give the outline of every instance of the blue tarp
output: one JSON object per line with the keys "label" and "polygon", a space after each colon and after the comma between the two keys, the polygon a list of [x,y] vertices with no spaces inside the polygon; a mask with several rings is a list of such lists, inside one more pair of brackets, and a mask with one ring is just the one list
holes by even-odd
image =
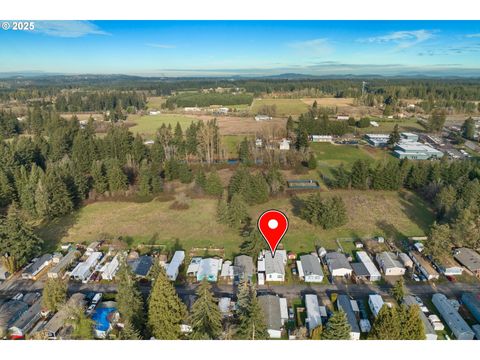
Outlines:
{"label": "blue tarp", "polygon": [[95,329],[99,331],[108,331],[110,327],[109,314],[116,311],[116,309],[114,308],[97,308],[93,314],[92,319],[95,323]]}

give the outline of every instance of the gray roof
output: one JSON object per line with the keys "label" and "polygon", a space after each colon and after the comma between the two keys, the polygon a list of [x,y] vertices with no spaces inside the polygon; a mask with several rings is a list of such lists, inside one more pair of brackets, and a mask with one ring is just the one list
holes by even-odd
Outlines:
{"label": "gray roof", "polygon": [[27,266],[23,272],[23,273],[28,274],[36,274],[41,267],[43,266],[45,262],[48,262],[52,260],[53,256],[50,254],[44,254],[33,263]]}
{"label": "gray roof", "polygon": [[[424,312],[420,311],[420,308],[419,311],[420,317],[424,326],[425,333],[428,337],[428,335],[437,335],[431,323],[428,319]],[[408,306],[415,306],[413,305],[419,306],[418,303],[413,296],[407,294],[404,298],[404,303]]]}
{"label": "gray roof", "polygon": [[147,276],[150,270],[150,269],[153,265],[153,258],[150,256],[145,255],[138,258],[128,262],[134,274],[138,276]]}
{"label": "gray roof", "polygon": [[470,271],[475,272],[480,271],[480,254],[479,254],[473,250],[468,248],[459,248],[454,255],[455,259],[470,270]]}
{"label": "gray roof", "polygon": [[248,277],[248,276],[252,276],[254,272],[254,266],[252,257],[245,255],[239,255],[234,258],[234,267],[235,275],[240,275],[242,274]]}
{"label": "gray roof", "polygon": [[468,293],[463,293],[461,297],[462,302],[465,306],[478,322],[480,322],[480,293],[476,293],[466,292]]}
{"label": "gray roof", "polygon": [[43,330],[52,335],[57,333],[64,325],[67,319],[68,315],[69,307],[77,306],[82,307],[85,305],[85,295],[81,293],[75,293],[70,297],[65,306],[56,313],[45,326]]}
{"label": "gray roof", "polygon": [[284,267],[283,258],[278,253],[276,257],[272,257],[271,253],[267,252],[265,255],[265,270],[266,274],[279,273],[285,275],[285,271]]}
{"label": "gray roof", "polygon": [[342,310],[346,313],[347,319],[349,323],[351,328],[351,332],[356,333],[360,333],[360,329],[358,324],[357,319],[352,307],[350,299],[347,295],[343,294],[339,294],[337,297],[337,306],[339,310]]}
{"label": "gray roof", "polygon": [[324,275],[320,265],[319,258],[313,255],[309,254],[308,255],[304,255],[300,256],[300,260],[302,265],[303,271],[305,276],[312,275],[318,275],[322,276]]}
{"label": "gray roof", "polygon": [[454,334],[458,340],[472,340],[474,336],[473,331],[465,321],[455,309],[445,295],[437,293],[432,296],[432,301],[435,306],[439,312],[441,316],[445,322]]}
{"label": "gray roof", "polygon": [[53,273],[57,274],[64,270],[66,267],[72,263],[78,253],[76,250],[70,250],[66,255],[62,257],[58,263],[51,269],[50,270],[48,274]]}
{"label": "gray roof", "polygon": [[40,298],[26,311],[16,320],[12,326],[18,328],[24,333],[30,330],[41,317],[42,303],[42,298]]}
{"label": "gray roof", "polygon": [[281,330],[282,325],[281,321],[281,317],[280,304],[279,297],[274,295],[261,295],[257,297],[259,302],[263,310],[265,317],[266,324],[268,329]]}
{"label": "gray roof", "polygon": [[7,329],[28,309],[28,305],[22,301],[16,300],[11,300],[6,302],[0,306],[0,334],[2,329]]}
{"label": "gray roof", "polygon": [[370,275],[369,271],[367,269],[363,263],[359,262],[355,263],[351,263],[351,266],[356,276],[363,277],[369,277]]}
{"label": "gray roof", "polygon": [[403,264],[398,260],[398,256],[394,253],[385,251],[381,253],[377,254],[376,259],[379,264],[384,268],[404,268]]}
{"label": "gray roof", "polygon": [[337,269],[347,269],[352,270],[352,268],[345,255],[341,253],[335,252],[329,252],[331,253],[327,253],[325,257],[328,265],[330,269],[334,270]]}

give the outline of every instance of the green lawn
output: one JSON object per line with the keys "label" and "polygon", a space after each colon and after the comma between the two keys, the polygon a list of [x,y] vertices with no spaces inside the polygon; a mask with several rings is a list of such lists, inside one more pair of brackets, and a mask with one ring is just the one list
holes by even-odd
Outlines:
{"label": "green lawn", "polygon": [[128,121],[134,122],[136,125],[130,128],[130,131],[135,134],[139,133],[140,134],[146,136],[153,136],[156,132],[159,127],[163,124],[170,125],[174,128],[178,122],[184,130],[195,120],[193,118],[180,115],[170,114],[162,114],[158,115],[133,116],[129,117]]}
{"label": "green lawn", "polygon": [[366,128],[355,128],[356,133],[360,134],[375,133],[385,133],[387,134],[392,132],[396,123],[399,125],[399,132],[425,132],[425,128],[414,119],[397,119],[399,120],[391,119],[385,119],[381,118],[379,119],[373,118],[371,119],[379,124],[379,127],[370,126]]}
{"label": "green lawn", "polygon": [[239,135],[225,135],[223,136],[222,137],[222,142],[224,146],[228,153],[228,157],[231,158],[237,158],[238,156],[238,146],[240,143],[247,136]]}
{"label": "green lawn", "polygon": [[276,115],[299,115],[308,111],[308,105],[303,102],[299,99],[255,99],[251,107],[251,112],[256,115],[258,111],[263,105],[276,105]]}
{"label": "green lawn", "polygon": [[[172,201],[163,202],[153,201],[146,203],[122,202],[100,202],[88,205],[74,214],[42,228],[38,230],[39,235],[53,247],[60,241],[81,243],[88,242],[104,237],[110,238],[121,236],[128,239],[127,244],[133,246],[140,244],[155,244],[170,247],[178,240],[182,247],[188,250],[193,247],[217,247],[225,249],[226,257],[237,253],[242,240],[237,230],[233,230],[216,222],[217,201],[213,199],[193,199],[188,210],[173,210],[169,208]],[[422,236],[433,221],[432,213],[418,197],[408,192],[345,191],[330,191],[324,195],[337,194],[344,199],[347,209],[349,220],[347,224],[337,229],[325,230],[311,225],[294,215],[291,199],[287,197],[272,200],[264,204],[251,207],[250,212],[253,219],[257,218],[262,211],[273,208],[284,211],[289,218],[290,225],[287,234],[282,242],[286,249],[301,253],[313,251],[315,245],[323,246],[329,249],[337,249],[335,238],[340,237],[359,237],[379,235],[399,239],[409,236]]]}
{"label": "green lawn", "polygon": [[365,160],[369,161],[384,160],[394,160],[395,158],[388,151],[363,145],[339,145],[328,143],[310,143],[310,147],[317,157],[319,169],[326,175],[330,175],[330,168],[337,167],[342,164],[349,169],[356,160]]}

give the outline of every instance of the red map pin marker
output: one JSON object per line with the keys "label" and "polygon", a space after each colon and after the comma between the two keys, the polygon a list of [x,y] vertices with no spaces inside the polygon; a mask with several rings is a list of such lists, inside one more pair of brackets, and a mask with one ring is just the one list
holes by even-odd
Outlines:
{"label": "red map pin marker", "polygon": [[259,217],[257,225],[259,230],[263,236],[270,248],[272,256],[273,258],[275,256],[275,252],[278,245],[285,234],[288,228],[288,220],[285,214],[280,211],[276,210],[268,210],[263,213]]}

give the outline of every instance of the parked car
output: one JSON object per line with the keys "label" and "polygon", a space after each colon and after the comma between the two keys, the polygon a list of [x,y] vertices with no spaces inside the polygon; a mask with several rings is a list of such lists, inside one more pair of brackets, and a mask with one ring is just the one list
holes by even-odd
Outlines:
{"label": "parked car", "polygon": [[294,318],[294,311],[292,307],[288,308],[288,316],[290,320],[293,320]]}

